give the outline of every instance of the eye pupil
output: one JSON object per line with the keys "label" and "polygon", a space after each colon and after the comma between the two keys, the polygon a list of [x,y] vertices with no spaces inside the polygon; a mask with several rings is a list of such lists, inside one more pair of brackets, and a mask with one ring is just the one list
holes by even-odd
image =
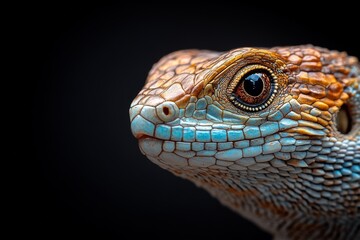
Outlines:
{"label": "eye pupil", "polygon": [[244,78],[243,86],[245,91],[250,95],[256,97],[254,96],[258,96],[262,93],[264,86],[263,79],[266,78],[266,75],[262,73],[254,73]]}

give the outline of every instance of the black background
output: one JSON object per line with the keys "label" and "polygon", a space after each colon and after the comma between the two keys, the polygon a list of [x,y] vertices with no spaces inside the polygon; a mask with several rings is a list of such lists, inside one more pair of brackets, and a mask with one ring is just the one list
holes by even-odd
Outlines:
{"label": "black background", "polygon": [[[19,106],[30,109],[26,116],[30,121],[19,118],[15,121],[24,131],[17,134],[17,141],[27,147],[21,149],[31,176],[21,183],[25,194],[17,201],[22,207],[18,219],[20,230],[41,238],[61,236],[74,237],[120,238],[129,235],[135,237],[143,233],[148,237],[163,239],[181,238],[272,239],[268,234],[221,205],[204,191],[196,187],[191,183],[176,177],[153,164],[140,153],[137,142],[131,135],[128,113],[130,103],[142,86],[150,68],[163,55],[179,49],[196,48],[223,51],[239,47],[250,46],[270,47],[279,45],[312,44],[348,52],[352,55],[360,56],[358,45],[360,41],[353,35],[359,30],[356,10],[350,6],[324,6],[317,8],[304,2],[294,2],[278,7],[260,4],[238,6],[219,2],[215,4],[208,3],[201,8],[195,7],[193,2],[174,2],[164,10],[157,6],[133,3],[129,8],[120,3],[102,4],[79,4],[59,2],[49,5],[42,4],[25,6],[18,14],[21,28],[13,30],[20,31],[19,43],[24,49],[21,59],[25,69],[29,68],[22,88],[31,98],[17,98]],[[25,130],[30,130],[30,135],[25,136]]]}

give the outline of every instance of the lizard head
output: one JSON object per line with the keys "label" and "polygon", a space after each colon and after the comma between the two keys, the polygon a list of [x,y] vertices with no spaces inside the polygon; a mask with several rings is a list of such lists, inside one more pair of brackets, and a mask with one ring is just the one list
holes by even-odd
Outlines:
{"label": "lizard head", "polygon": [[[206,189],[223,203],[242,214],[254,219],[252,215],[259,215],[258,209],[266,209],[273,214],[259,214],[265,216],[282,216],[295,212],[315,216],[326,214],[358,214],[358,207],[360,172],[360,151],[359,147],[360,111],[359,79],[360,69],[357,59],[338,52],[311,46],[295,46],[268,49],[242,48],[223,53],[194,50],[179,51],[166,56],[154,65],[143,88],[131,104],[130,112],[131,128],[135,137],[139,139],[140,149],[151,161],[177,175],[190,180]],[[270,223],[275,218],[270,217]]]}
{"label": "lizard head", "polygon": [[359,132],[358,121],[359,111],[351,100],[358,88],[358,78],[359,70],[357,60],[343,54],[309,46],[266,49],[243,48],[220,54],[215,52],[191,50],[175,52],[161,59],[152,69],[144,87],[132,103],[130,110],[131,128],[133,133],[139,140],[140,148],[147,157],[163,167],[175,170],[179,173],[193,168],[227,171],[239,171],[242,175],[285,172],[284,174],[304,168],[308,168],[313,163],[326,160],[329,147],[341,138],[353,138]]}

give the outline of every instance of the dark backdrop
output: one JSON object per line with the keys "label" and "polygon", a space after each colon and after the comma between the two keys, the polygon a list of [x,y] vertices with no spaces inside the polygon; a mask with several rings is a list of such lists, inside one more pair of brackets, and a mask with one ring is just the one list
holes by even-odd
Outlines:
{"label": "dark backdrop", "polygon": [[222,51],[245,46],[271,47],[276,45],[313,44],[348,52],[359,57],[358,39],[353,36],[359,28],[355,9],[344,5],[331,8],[316,8],[304,2],[294,2],[281,8],[260,4],[247,6],[218,3],[195,8],[194,3],[176,2],[165,10],[134,2],[132,7],[126,7],[121,4],[66,4],[62,2],[50,5],[26,5],[21,14],[21,41],[25,48],[22,58],[24,65],[32,65],[23,86],[31,98],[18,100],[21,105],[30,107],[30,121],[26,122],[20,119],[18,123],[30,131],[31,135],[16,138],[29,148],[22,148],[27,164],[32,167],[29,178],[23,182],[25,197],[18,204],[24,207],[19,219],[23,219],[21,231],[30,232],[39,238],[46,238],[58,236],[75,237],[120,238],[129,234],[134,237],[144,233],[150,238],[169,239],[174,237],[207,239],[213,237],[228,239],[271,239],[269,235],[241,217],[221,205],[208,194],[191,183],[176,177],[153,164],[140,153],[137,142],[131,135],[128,113],[130,103],[142,86],[150,68],[160,57],[175,50],[191,48],[208,49]]}

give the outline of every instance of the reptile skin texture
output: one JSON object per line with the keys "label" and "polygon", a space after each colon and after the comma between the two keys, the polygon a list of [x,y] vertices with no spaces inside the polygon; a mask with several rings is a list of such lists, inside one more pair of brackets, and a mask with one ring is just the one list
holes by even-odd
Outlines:
{"label": "reptile skin texture", "polygon": [[178,176],[189,180],[207,191],[225,205],[273,235],[275,239],[360,239],[360,66],[356,57],[349,56],[345,53],[308,45],[287,47],[275,47],[270,49],[241,48],[226,52],[218,52],[199,50],[186,50],[170,53],[153,66],[143,88],[131,104],[130,115],[132,133],[138,139],[141,152],[154,163]]}

